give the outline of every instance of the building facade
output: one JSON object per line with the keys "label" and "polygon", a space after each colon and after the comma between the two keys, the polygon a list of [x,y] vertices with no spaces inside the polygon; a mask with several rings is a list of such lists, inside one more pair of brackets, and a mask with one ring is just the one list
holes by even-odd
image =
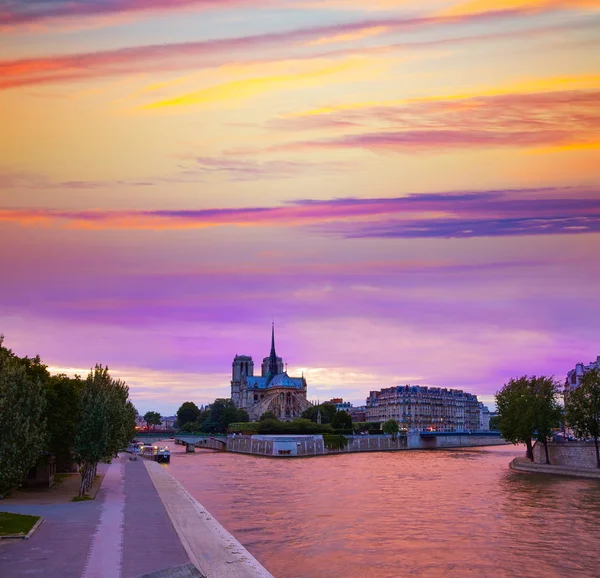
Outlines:
{"label": "building facade", "polygon": [[570,370],[567,375],[564,392],[567,397],[569,392],[579,386],[582,378],[588,371],[595,369],[600,371],[600,354],[595,361],[591,361],[587,366],[582,363],[577,363],[574,369]]}
{"label": "building facade", "polygon": [[236,355],[232,364],[231,397],[236,408],[247,410],[251,421],[257,421],[263,413],[273,412],[280,421],[290,421],[297,418],[312,405],[307,399],[307,384],[304,376],[298,377],[290,377],[284,369],[283,358],[276,356],[275,347],[274,327],[273,325],[270,356],[264,358],[261,365],[261,376],[254,376],[254,363],[251,356],[243,355]]}
{"label": "building facade", "polygon": [[390,419],[395,419],[399,424],[401,429],[412,431],[480,431],[481,423],[481,415],[480,406],[477,396],[460,390],[412,385],[385,388],[379,391],[371,391],[366,401],[366,421],[375,422],[384,422]]}

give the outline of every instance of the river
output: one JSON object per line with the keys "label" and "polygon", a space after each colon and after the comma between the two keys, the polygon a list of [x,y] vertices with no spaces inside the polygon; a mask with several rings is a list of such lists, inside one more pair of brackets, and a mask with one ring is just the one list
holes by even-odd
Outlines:
{"label": "river", "polygon": [[355,454],[296,459],[272,459],[202,450],[186,455],[181,446],[174,446],[169,471],[277,578],[343,578],[419,576],[600,577],[600,483],[595,481],[519,473],[507,469],[511,458],[524,453],[521,448],[506,446],[461,450],[413,451]]}

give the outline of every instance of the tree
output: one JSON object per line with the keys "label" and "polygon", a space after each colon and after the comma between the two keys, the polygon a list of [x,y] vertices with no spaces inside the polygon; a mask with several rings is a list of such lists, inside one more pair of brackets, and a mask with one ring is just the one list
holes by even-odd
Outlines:
{"label": "tree", "polygon": [[21,482],[25,477],[30,468],[34,466],[44,448],[46,439],[46,423],[44,418],[45,398],[40,377],[42,373],[39,358],[32,360],[25,358],[29,364],[16,356],[9,350],[3,347],[3,336],[0,334],[0,423],[3,431],[0,437],[0,495]]}
{"label": "tree", "polygon": [[546,463],[550,464],[548,448],[548,440],[551,439],[554,430],[560,425],[562,414],[562,410],[558,403],[558,383],[552,378],[544,376],[537,378],[535,376],[531,378],[531,386],[533,390],[535,403],[534,408],[534,436],[537,441],[543,443],[545,452]]}
{"label": "tree", "polygon": [[189,422],[195,422],[200,413],[200,410],[195,403],[187,401],[183,403],[180,407],[177,412],[177,420],[179,428],[183,428],[184,425]]}
{"label": "tree", "polygon": [[47,402],[45,413],[48,433],[47,450],[55,455],[57,471],[71,471],[73,464],[75,438],[78,424],[81,416],[81,400],[84,383],[79,376],[71,378],[63,374],[48,377],[44,385],[45,394]]}
{"label": "tree", "polygon": [[544,444],[547,463],[549,463],[547,440],[552,434],[552,429],[559,425],[561,411],[557,401],[557,383],[551,378],[545,376],[537,377],[522,376],[516,379],[511,379],[496,395],[496,403],[500,419],[498,425],[503,438],[507,441],[514,443],[525,443],[527,450],[527,457],[533,461],[533,450],[532,439],[536,439]]}
{"label": "tree", "polygon": [[270,420],[277,420],[277,417],[273,411],[269,411],[265,412],[260,416],[259,421]]}
{"label": "tree", "polygon": [[571,391],[565,401],[566,418],[569,425],[575,432],[578,437],[593,437],[595,445],[597,462],[597,467],[600,468],[600,451],[599,447],[600,429],[600,373],[596,368],[583,375],[579,386]]}
{"label": "tree", "polygon": [[332,418],[331,424],[334,429],[352,429],[352,419],[348,412],[342,411],[337,411]]}
{"label": "tree", "polygon": [[81,416],[75,440],[75,457],[80,464],[81,484],[79,496],[83,496],[91,488],[98,462],[109,462],[115,454],[129,442],[132,436],[135,422],[135,408],[128,399],[128,388],[124,382],[111,378],[107,368],[97,364],[87,377],[82,395]]}
{"label": "tree", "polygon": [[237,418],[234,423],[245,423],[250,421],[249,415],[247,411],[241,408],[237,410]]}
{"label": "tree", "polygon": [[532,439],[535,430],[534,417],[534,401],[533,394],[527,375],[516,379],[511,378],[495,396],[499,417],[498,426],[502,436],[505,440],[514,444],[522,443],[526,445],[527,457],[533,461]]}
{"label": "tree", "polygon": [[153,411],[147,411],[144,416],[144,420],[146,423],[148,428],[154,429],[154,426],[161,424],[161,417],[160,413]]}
{"label": "tree", "polygon": [[313,406],[304,411],[300,416],[304,419],[309,419],[316,423],[319,410],[321,414],[321,424],[329,424],[336,413],[337,409],[335,405],[326,401],[325,403],[319,405]]}
{"label": "tree", "polygon": [[382,429],[385,434],[391,434],[394,440],[399,431],[399,425],[397,421],[393,419],[390,419],[383,423]]}
{"label": "tree", "polygon": [[489,428],[491,431],[495,431],[499,429],[499,426],[498,428],[500,417],[497,415],[495,415],[490,417]]}

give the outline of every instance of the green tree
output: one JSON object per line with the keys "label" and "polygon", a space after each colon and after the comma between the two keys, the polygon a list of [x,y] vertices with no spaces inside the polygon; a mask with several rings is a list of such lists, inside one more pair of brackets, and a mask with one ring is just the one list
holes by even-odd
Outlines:
{"label": "green tree", "polygon": [[[34,466],[45,446],[46,440],[46,426],[44,415],[46,402],[40,377],[43,373],[40,369],[39,357],[29,364],[16,356],[9,350],[3,347],[3,336],[0,334],[0,423],[3,431],[0,437],[0,495],[21,482],[25,477],[30,468]],[[33,361],[25,358],[29,362]]]}
{"label": "green tree", "polygon": [[600,468],[600,451],[599,447],[600,429],[600,373],[596,368],[584,374],[578,387],[569,392],[568,396],[565,400],[565,406],[567,422],[578,437],[590,437],[594,439],[597,462],[597,467]]}
{"label": "green tree", "polygon": [[397,421],[393,419],[390,419],[383,423],[382,429],[385,434],[391,434],[394,440],[399,431],[399,425]]}
{"label": "green tree", "polygon": [[555,429],[559,427],[562,415],[562,409],[558,403],[558,395],[559,393],[558,384],[553,378],[544,376],[537,378],[535,376],[531,378],[531,386],[534,396],[534,436],[536,440],[544,445],[546,463],[550,464],[548,448],[548,442],[551,438]]}
{"label": "green tree", "polygon": [[249,415],[247,411],[241,408],[237,410],[237,419],[233,423],[245,423],[250,421]]}
{"label": "green tree", "polygon": [[309,419],[316,423],[319,410],[321,414],[321,424],[330,424],[333,417],[337,412],[337,408],[334,404],[327,402],[318,405],[312,406],[306,410],[301,414],[301,418],[305,419]]}
{"label": "green tree", "polygon": [[149,411],[145,413],[143,420],[146,422],[148,428],[154,429],[154,426],[161,424],[161,417],[160,413],[153,411]]}
{"label": "green tree", "polygon": [[532,441],[535,429],[534,410],[534,395],[530,383],[530,379],[526,376],[515,379],[511,378],[495,396],[499,417],[498,426],[503,438],[507,441],[514,444],[525,443],[527,456],[533,462],[533,451]]}
{"label": "green tree", "polygon": [[337,411],[332,418],[331,424],[334,429],[352,429],[352,419],[348,412],[342,411]]}
{"label": "green tree", "polygon": [[97,364],[86,379],[82,396],[81,416],[75,440],[75,456],[80,465],[81,480],[80,497],[90,489],[99,462],[109,462],[118,451],[127,445],[132,436],[135,419],[135,409],[128,399],[128,388],[124,382],[111,378],[107,368]]}
{"label": "green tree", "polygon": [[268,419],[271,420],[277,420],[277,417],[273,411],[269,411],[265,412],[260,416],[259,421],[263,421]]}
{"label": "green tree", "polygon": [[551,437],[553,428],[557,427],[560,422],[561,410],[557,400],[558,385],[551,377],[522,376],[516,379],[511,379],[496,395],[496,403],[500,418],[498,424],[502,437],[506,440],[515,444],[524,443],[527,449],[527,457],[533,461],[533,446],[532,442],[534,438],[544,444],[547,463],[549,463],[547,441]]}
{"label": "green tree", "polygon": [[48,433],[47,450],[55,455],[57,471],[71,471],[73,464],[75,438],[79,421],[81,417],[81,400],[84,383],[79,376],[71,378],[63,374],[48,377],[44,385],[45,394],[47,402],[45,414]]}
{"label": "green tree", "polygon": [[200,414],[200,410],[195,403],[187,401],[183,403],[180,407],[177,412],[177,420],[179,428],[183,428],[184,425],[189,422],[195,422]]}

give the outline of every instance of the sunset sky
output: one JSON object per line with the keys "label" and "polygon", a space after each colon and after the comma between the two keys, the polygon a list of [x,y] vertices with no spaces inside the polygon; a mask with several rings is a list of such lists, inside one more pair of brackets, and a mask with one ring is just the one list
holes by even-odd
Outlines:
{"label": "sunset sky", "polygon": [[487,403],[508,378],[524,374],[553,374],[561,381],[576,362],[596,359],[600,345],[600,0],[7,0],[0,8],[0,332],[17,355],[40,355],[53,371],[86,373],[96,361],[109,365],[112,375],[127,380],[137,409],[174,413],[184,400],[206,403],[228,395],[233,355],[252,354],[256,364],[269,353],[271,320],[275,318],[277,347],[292,376],[305,372],[311,400],[340,397],[362,405],[369,390],[406,383],[463,388]]}

